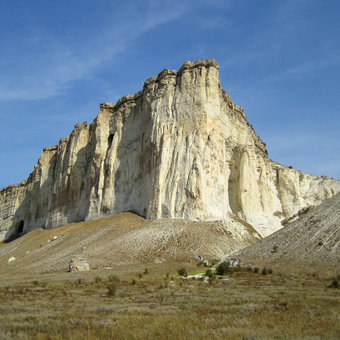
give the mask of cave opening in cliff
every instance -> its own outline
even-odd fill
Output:
[[[108,148],[111,148],[112,143],[114,135],[115,134],[110,134],[108,138]]]
[[[17,229],[17,234],[21,234],[23,232],[24,226],[24,221],[20,221],[18,224]]]
[[[7,233],[9,237],[4,240],[4,243],[9,243],[13,241],[22,236],[24,228],[24,222],[25,221],[21,220],[13,226],[14,227],[10,229],[8,233]]]

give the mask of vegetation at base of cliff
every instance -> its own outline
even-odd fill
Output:
[[[318,338],[326,339],[336,338],[340,333],[340,325],[337,317],[340,313],[340,297],[337,289],[328,289],[335,286],[339,277],[301,274],[280,274],[276,270],[270,275],[260,275],[265,268],[257,271],[242,267],[230,275],[218,276],[210,269],[205,270],[206,280],[178,277],[175,269],[170,273],[165,270],[163,274],[155,273],[151,267],[147,274],[138,279],[135,273],[124,277],[119,274],[85,273],[81,277],[74,275],[65,281],[27,280],[27,282],[0,287],[0,339],[6,339],[184,339],[199,339],[203,338],[224,339]]]
[[[223,262],[219,264],[216,268],[216,274],[219,275],[224,275],[230,273],[231,273],[231,269],[229,263],[225,262]]]
[[[188,274],[186,268],[182,267],[183,268],[178,269],[177,273],[178,275],[183,277],[187,277]]]

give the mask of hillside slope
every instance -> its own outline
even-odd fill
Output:
[[[316,263],[335,264],[339,265],[340,261],[340,193],[325,201],[318,206],[303,212],[303,214],[293,222],[289,223],[282,229],[267,237],[259,242],[248,247],[232,255],[239,257],[245,261],[254,260],[261,260],[267,262],[271,262],[287,260],[293,263]]]
[[[37,229],[9,243],[0,242],[0,277],[22,274],[33,274],[58,272],[67,270],[70,259],[75,256],[80,256],[87,260],[92,269],[106,268],[111,266],[138,263],[157,263],[173,261],[194,261],[195,255],[199,255],[206,259],[213,260],[219,259],[252,243],[258,241],[261,237],[251,226],[234,216],[230,215],[228,223],[216,222],[199,222],[175,220],[162,220],[150,221],[131,213],[123,213],[92,221],[74,223],[51,230]],[[13,262],[7,263],[11,257],[16,257]]]

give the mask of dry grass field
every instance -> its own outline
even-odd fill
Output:
[[[51,230],[36,230],[21,237],[0,243],[0,339],[203,339],[340,339],[340,269],[335,256],[333,261],[319,261],[329,257],[321,256],[319,235],[315,262],[307,261],[315,258],[298,255],[291,257],[277,255],[283,248],[283,242],[274,253],[273,244],[263,247],[264,251],[237,255],[242,258],[242,267],[228,269],[228,273],[222,276],[212,275],[194,279],[179,277],[178,270],[184,267],[189,274],[205,273],[208,267],[197,267],[194,255],[201,255],[211,263],[260,239],[250,226],[241,223],[232,215],[229,224],[163,220],[157,221],[147,221],[131,213],[124,213],[93,221],[75,223]],[[68,267],[69,260],[78,254],[89,262],[91,271],[70,273]]]
[[[190,263],[173,263],[119,266],[107,270],[97,270],[80,273],[64,273],[40,275],[35,278],[8,279],[0,281],[0,339],[7,339],[340,339],[340,289],[329,287],[336,272],[323,272],[316,270],[309,274],[293,273],[286,268],[280,272],[278,268],[263,276],[261,267],[257,273],[251,268],[241,268],[233,273],[207,280],[177,277],[177,269],[184,266],[190,273],[205,272],[206,268],[199,268]]]

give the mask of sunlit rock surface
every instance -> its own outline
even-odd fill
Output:
[[[219,67],[215,60],[210,59],[193,62],[185,62],[179,71],[165,70],[145,82],[143,90],[135,94],[122,97],[116,104],[106,103],[101,104],[99,114],[92,124],[82,123],[77,124],[69,137],[62,138],[57,146],[45,148],[37,164],[28,179],[19,184],[0,190],[0,221],[1,239],[42,227],[47,229],[60,226],[70,222],[93,219],[125,211],[133,211],[149,219],[164,218],[207,221],[222,220],[227,221],[231,213],[251,224],[263,237],[282,227],[281,221],[293,215],[306,206],[316,205],[340,191],[340,181],[309,175],[269,160],[265,144],[256,134],[240,106],[234,104],[227,92],[220,86]]]

